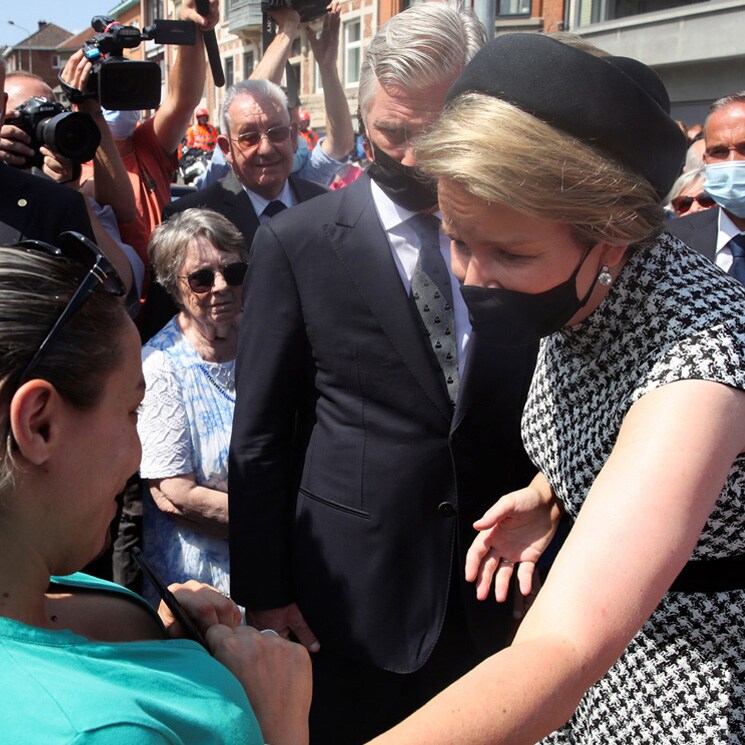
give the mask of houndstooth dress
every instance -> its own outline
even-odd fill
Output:
[[[665,233],[654,244],[633,254],[601,306],[585,322],[544,339],[523,419],[523,435],[529,455],[546,476],[569,514],[575,518],[589,489],[610,454],[623,419],[631,405],[652,389],[680,379],[707,379],[745,390],[745,289],[710,262]],[[745,743],[745,590],[710,593],[669,592],[611,670],[584,697],[569,722],[542,742],[603,745]],[[692,560],[714,559],[745,553],[745,453],[737,459],[692,555]]]

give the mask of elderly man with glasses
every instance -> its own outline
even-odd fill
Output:
[[[226,216],[242,232],[248,249],[259,225],[281,210],[307,200],[326,191],[321,185],[291,176],[291,171],[298,134],[296,125],[291,123],[286,96],[279,86],[265,80],[247,80],[232,86],[228,91],[223,102],[221,115],[223,132],[218,138],[218,145],[231,167],[231,172],[211,187],[183,198],[165,208],[165,217],[192,207],[208,207]]]
[[[243,81],[229,88],[222,103],[221,121],[223,133],[218,136],[217,144],[231,167],[230,172],[216,183],[166,206],[163,212],[164,221],[176,213],[195,207],[207,207],[227,217],[242,233],[248,250],[260,224],[278,212],[325,192],[325,188],[316,183],[302,179],[291,173],[298,134],[296,125],[291,123],[286,96],[280,87],[269,81],[260,79]],[[147,340],[161,329],[178,310],[163,289],[153,285],[148,298],[140,327],[143,340]]]

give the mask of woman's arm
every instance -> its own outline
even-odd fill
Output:
[[[458,743],[464,744],[533,743],[566,722],[585,691],[607,672],[658,604],[690,556],[736,457],[745,450],[745,392],[715,383],[691,379],[670,384],[644,396],[627,414],[610,458],[596,480],[546,582],[519,629],[513,646],[491,657],[397,727],[373,741],[377,745]]]
[[[193,473],[159,479],[148,479],[148,484],[153,499],[160,510],[173,516],[197,523],[202,527],[210,528],[218,534],[227,536],[228,512],[228,497],[227,493],[197,484]]]

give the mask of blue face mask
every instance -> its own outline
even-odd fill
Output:
[[[115,140],[125,140],[132,136],[140,120],[140,111],[124,111],[103,109],[103,115],[111,131],[112,135]]]
[[[303,137],[298,136],[297,141],[297,149],[294,155],[293,165],[291,171],[292,173],[296,173],[302,169],[308,160],[310,153],[308,149],[307,143]]]
[[[705,165],[706,179],[704,191],[710,195],[721,208],[740,218],[745,218],[745,161],[727,161]]]

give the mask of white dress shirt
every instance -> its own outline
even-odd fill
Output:
[[[373,199],[379,218],[388,238],[394,260],[406,293],[409,294],[411,289],[411,278],[417,262],[421,245],[419,237],[407,221],[416,213],[410,211],[394,203],[373,180],[371,186]],[[440,250],[449,273],[453,297],[455,330],[456,330],[459,376],[463,374],[468,340],[472,329],[469,319],[467,307],[460,293],[460,283],[450,270],[450,239],[440,232]],[[436,216],[441,220],[441,214],[436,211]]]
[[[266,222],[271,218],[263,213],[264,210],[271,201],[281,201],[288,208],[296,205],[297,202],[288,181],[286,180],[282,190],[274,199],[267,200],[261,196],[244,186],[243,187],[251,202],[260,223]]]
[[[728,272],[731,267],[733,260],[731,249],[727,245],[732,238],[738,235],[742,232],[733,222],[729,216],[720,207],[718,219],[718,229],[715,258],[715,262],[723,271]]]

